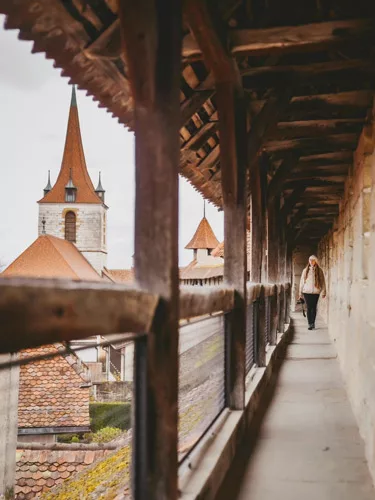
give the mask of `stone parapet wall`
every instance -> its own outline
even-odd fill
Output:
[[[372,475],[375,479],[375,304],[375,135],[373,126],[367,125],[363,131],[345,187],[345,194],[340,206],[340,213],[332,230],[320,243],[318,253],[327,278],[328,292],[327,301],[321,301],[320,312],[328,324],[331,337],[335,344],[351,402],[366,448],[366,453]]]

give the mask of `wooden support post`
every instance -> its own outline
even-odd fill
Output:
[[[221,177],[224,211],[224,244],[225,248],[224,281],[235,289],[235,306],[233,311],[227,314],[226,320],[227,356],[227,402],[230,409],[239,410],[244,409],[245,383],[246,301],[247,260],[246,255],[247,199],[246,173],[247,161],[246,126],[246,105],[238,67],[227,51],[226,45],[219,36],[220,28],[216,22],[219,17],[213,8],[210,12],[207,2],[199,0],[189,0],[184,3],[184,12],[191,31],[202,52],[204,61],[207,67],[214,75],[216,90],[216,100],[219,118],[220,152]]]
[[[259,168],[254,168],[250,170],[249,185],[251,212],[250,228],[251,236],[251,281],[260,283],[262,274],[263,245],[264,229],[263,225],[262,204],[261,185],[260,172]]]
[[[247,247],[246,236],[247,214],[246,175],[246,121],[244,101],[241,96],[233,96],[227,103],[223,87],[218,92],[218,107],[220,120],[221,154],[222,187],[224,206],[224,247],[227,248],[224,263],[224,281],[236,289],[235,309],[227,315],[228,357],[227,396],[229,407],[238,410],[244,408],[245,382],[245,355],[246,333],[246,292],[247,270]],[[230,123],[225,108],[231,103],[233,107],[235,120],[234,127],[227,128]],[[223,139],[229,130],[233,130],[233,143],[235,149]]]
[[[180,109],[179,96],[181,40],[181,2],[177,0],[120,0],[118,4],[127,67],[135,105],[136,167],[135,246],[135,275],[140,286],[162,297],[147,344],[147,362],[143,362],[146,349],[137,350],[137,366],[146,365],[145,386],[145,396],[140,404],[133,432],[133,499],[138,500],[176,500],[178,496],[177,478],[178,462],[177,450],[178,440],[178,308],[179,300],[178,251],[178,184]]]
[[[268,207],[268,281],[271,283],[277,283],[279,280],[279,258],[280,236],[280,197],[277,196],[269,202]]]
[[[16,457],[18,422],[18,406],[19,384],[19,366],[15,365],[4,369],[0,369],[0,393],[2,396],[2,401],[0,407],[0,498],[14,498],[14,492],[16,469]],[[1,354],[0,361],[2,363],[15,361],[17,358],[17,354]]]
[[[284,333],[285,327],[285,289],[284,284],[280,284],[279,291],[279,307],[278,328],[278,332],[280,333]]]
[[[262,367],[266,365],[266,351],[265,328],[265,322],[266,318],[265,315],[266,311],[265,302],[265,291],[262,285],[259,297],[258,308],[258,313],[257,318],[258,322],[257,329],[257,339],[256,343],[257,349],[256,362],[259,367]]]
[[[270,298],[271,309],[270,328],[270,345],[276,345],[277,339],[278,314],[277,288],[278,287],[274,287],[274,292],[272,296]]]

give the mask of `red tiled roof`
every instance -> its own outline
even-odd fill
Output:
[[[48,427],[86,427],[90,426],[89,411],[89,387],[82,387],[86,381],[85,377],[78,373],[69,357],[66,358],[59,353],[60,344],[55,345],[48,345],[37,348],[24,350],[20,354],[20,358],[24,359],[31,356],[57,353],[54,358],[31,362],[21,366],[20,375],[18,417],[18,428]]]
[[[103,458],[110,452],[107,450],[90,450],[70,451],[44,450],[40,451],[18,449],[16,457],[16,470],[15,493],[17,499],[22,499],[27,500],[39,497],[43,493],[60,484],[71,477],[78,472],[84,469],[98,460]]]
[[[203,280],[222,277],[224,272],[224,265],[222,259],[217,259],[218,261],[217,265],[199,265],[195,259],[189,265],[184,268],[180,270],[180,280]]]
[[[219,243],[217,247],[211,252],[211,255],[215,257],[220,257],[224,258],[224,241],[220,243]],[[247,234],[247,249],[248,263],[249,265],[249,260],[251,253],[251,233],[248,229]]]
[[[134,282],[135,278],[134,274],[134,270],[133,268],[131,269],[106,269],[105,272],[114,282],[119,283]]]
[[[224,257],[224,241],[220,243],[219,243],[217,247],[211,252],[211,255],[215,257]]]
[[[35,242],[29,247],[11,264],[4,271],[0,277],[15,276],[19,276],[45,278],[68,278],[76,280],[100,281],[101,277],[76,247],[72,242],[49,235],[40,235]]]
[[[70,108],[66,138],[61,168],[56,182],[52,189],[38,203],[65,203],[65,187],[70,178],[70,173],[74,185],[77,189],[76,194],[76,203],[87,203],[102,204],[103,202],[96,193],[87,169],[81,137],[78,110],[75,98],[75,92],[73,88],[72,100]]]
[[[188,249],[212,249],[216,248],[219,243],[207,219],[203,217],[192,239],[185,248]]]

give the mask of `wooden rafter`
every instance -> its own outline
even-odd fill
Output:
[[[258,56],[275,54],[282,55],[297,52],[307,52],[332,49],[350,43],[365,39],[374,39],[374,22],[370,19],[359,19],[357,20],[331,21],[298,26],[290,26],[261,29],[235,29],[230,31],[229,36],[230,51],[233,56]],[[183,42],[183,58],[188,61],[202,60],[202,52],[199,45],[191,35],[187,35]]]

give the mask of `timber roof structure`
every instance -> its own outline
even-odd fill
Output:
[[[180,140],[181,144],[180,171],[202,195],[222,209],[220,138],[217,107],[218,96],[214,75],[215,71],[227,72],[235,67],[245,97],[248,127],[247,136],[247,164],[250,177],[255,164],[261,168],[263,195],[271,198],[281,193],[281,212],[295,241],[317,242],[331,226],[338,212],[338,206],[360,133],[369,116],[375,80],[374,49],[375,38],[374,19],[375,4],[366,0],[299,1],[219,0],[205,3],[192,0],[185,3],[181,86],[180,90],[181,118]],[[121,47],[120,24],[115,0],[78,1],[40,0],[31,8],[29,0],[10,1],[0,0],[0,12],[7,14],[6,29],[20,29],[20,38],[34,41],[34,52],[44,52],[69,77],[129,128],[133,128],[133,99],[130,89],[127,64]],[[46,196],[53,196],[53,190]]]

